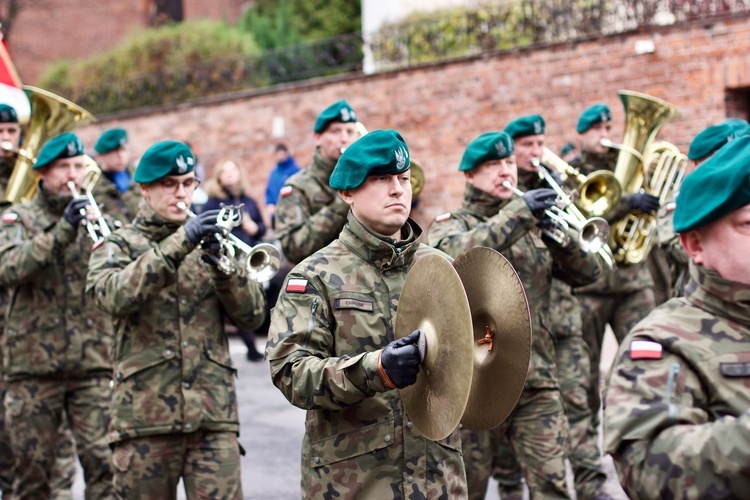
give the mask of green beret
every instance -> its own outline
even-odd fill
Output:
[[[750,134],[750,124],[746,120],[735,118],[729,118],[721,122],[729,125],[733,128],[735,132],[734,136],[737,137]]]
[[[185,143],[172,140],[166,140],[154,144],[145,151],[140,160],[135,172],[134,181],[143,184],[151,183],[170,175],[175,176],[183,175],[192,171],[195,167],[195,158],[191,150]]]
[[[42,148],[33,167],[36,170],[51,164],[54,160],[80,156],[84,154],[84,147],[82,141],[73,133],[68,132],[56,136],[47,141]]]
[[[368,133],[357,140],[342,153],[329,179],[329,184],[331,188],[339,190],[353,189],[359,187],[368,176],[392,174],[398,174],[410,169],[410,155],[408,147],[401,135],[394,130],[377,130]]]
[[[115,128],[104,131],[94,146],[95,151],[99,154],[105,154],[123,147],[127,144],[127,132],[121,128]]]
[[[339,100],[325,109],[317,118],[314,128],[314,133],[323,133],[332,122],[340,122],[344,123],[351,122],[357,122],[357,118],[356,113],[352,107],[344,100]]]
[[[471,170],[480,164],[487,161],[504,159],[512,155],[514,151],[514,143],[510,136],[504,132],[488,132],[477,137],[468,144],[464,152],[458,171],[467,171]]]
[[[505,127],[504,131],[514,140],[522,137],[534,135],[540,135],[545,133],[545,120],[539,115],[531,115],[520,117],[512,121]]]
[[[743,136],[730,142],[721,148],[703,164],[685,177],[680,187],[673,219],[675,233],[683,233],[702,227],[723,217],[733,211],[750,203],[750,136]]]
[[[583,111],[578,120],[576,130],[580,135],[590,129],[594,125],[601,122],[608,122],[612,120],[611,112],[608,106],[604,104],[595,104]]]
[[[735,129],[729,124],[725,123],[721,123],[710,126],[702,131],[694,138],[690,144],[687,156],[690,160],[698,160],[706,157],[713,153],[722,146],[734,137],[735,133]]]
[[[12,107],[6,104],[0,104],[0,123],[18,123],[18,118],[16,110]]]
[[[561,157],[563,157],[574,150],[575,150],[575,146],[572,142],[567,142],[562,148],[560,154]]]

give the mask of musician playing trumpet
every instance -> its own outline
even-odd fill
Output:
[[[80,187],[85,168],[83,144],[75,134],[65,133],[52,138],[43,146],[33,167],[39,173],[40,185],[33,200],[13,206],[3,214],[0,229],[0,282],[10,295],[2,348],[6,362],[4,368],[9,390],[5,397],[6,417],[16,462],[13,498],[48,498],[60,423],[66,417],[73,433],[86,484],[87,496],[94,498],[109,498],[112,494],[111,452],[106,439],[106,429],[110,420],[112,326],[109,317],[97,308],[91,296],[84,293],[85,280],[92,243],[81,223],[86,215],[87,198],[72,198],[69,185]]]
[[[239,424],[235,386],[236,369],[230,355],[223,320],[224,313],[237,328],[256,328],[264,320],[265,295],[261,285],[249,279],[244,264],[236,263],[234,272],[228,275],[215,265],[220,259],[206,257],[208,252],[216,252],[220,245],[216,235],[223,235],[223,229],[217,225],[218,209],[189,218],[186,212],[199,181],[195,176],[195,156],[186,144],[172,140],[155,143],[142,156],[134,176],[145,198],[134,221],[111,234],[92,255],[87,286],[96,298],[98,306],[112,317],[115,329],[114,380],[111,424],[106,438],[113,448],[115,494],[120,498],[175,498],[178,480],[182,477],[188,497],[241,498]]]
[[[603,272],[602,262],[596,255],[580,251],[575,234],[557,241],[550,235],[555,233],[548,211],[555,204],[557,195],[552,189],[540,188],[529,190],[521,197],[514,194],[518,179],[514,155],[514,141],[506,132],[489,132],[481,135],[468,144],[458,169],[465,174],[466,183],[462,207],[437,216],[427,232],[427,243],[454,257],[475,246],[488,246],[502,253],[515,267],[526,290],[532,319],[532,353],[525,388],[516,407],[506,421],[494,429],[480,432],[462,431],[463,454],[466,464],[470,499],[484,498],[496,451],[500,441],[508,439],[526,477],[532,498],[569,498],[565,477],[565,441],[567,423],[556,372],[554,348],[549,319],[550,281],[554,275],[574,284],[581,284],[596,280]]]

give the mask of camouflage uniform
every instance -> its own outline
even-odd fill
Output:
[[[14,498],[36,498],[49,496],[52,471],[55,461],[58,430],[65,414],[75,437],[78,453],[84,472],[88,494],[92,497],[106,497],[112,494],[111,452],[104,438],[109,419],[112,331],[110,318],[96,308],[84,291],[85,275],[92,244],[84,228],[75,228],[61,218],[70,197],[52,195],[41,185],[34,200],[16,206],[5,212],[0,230],[0,282],[8,291],[10,304],[6,313],[6,327],[3,345],[5,375],[8,385],[5,401],[6,416],[16,463]]]
[[[654,281],[645,261],[635,265],[618,264],[618,268],[615,272],[609,273],[593,284],[575,289],[575,294],[579,297],[583,312],[583,337],[590,350],[590,368],[589,401],[594,429],[599,427],[599,409],[601,405],[600,386],[600,369],[601,351],[606,325],[610,325],[618,342],[622,340],[631,328],[655,307],[654,290]],[[602,169],[613,170],[617,157],[616,151],[606,155],[591,155],[584,151],[579,161],[571,164],[587,175],[596,170]],[[604,217],[610,224],[614,224],[633,210],[625,192],[618,206]]]
[[[259,284],[248,279],[242,265],[234,275],[225,276],[203,261],[187,238],[181,223],[167,222],[142,201],[136,220],[111,234],[91,257],[88,284],[101,308],[112,315],[115,329],[114,366],[114,393],[112,399],[112,423],[107,437],[114,446],[115,492],[119,498],[165,498],[173,496],[180,476],[184,479],[189,498],[192,494],[230,498],[241,498],[238,433],[239,425],[234,379],[238,373],[231,358],[222,319],[224,312],[239,328],[255,328],[264,320],[265,294]],[[171,453],[158,453],[165,448]]]
[[[273,382],[293,405],[307,410],[306,430],[302,448],[302,496],[306,498],[433,498],[450,499],[466,497],[466,481],[458,429],[443,441],[431,442],[416,431],[405,413],[399,390],[388,390],[378,372],[378,354],[394,337],[394,320],[404,279],[415,261],[424,255],[440,252],[418,243],[422,230],[410,219],[402,230],[402,241],[385,240],[371,233],[350,214],[347,223],[337,240],[296,266],[287,277],[287,284],[273,312],[267,351]]]
[[[671,297],[684,296],[685,287],[689,278],[688,266],[689,258],[681,244],[679,235],[674,232],[673,217],[675,206],[675,202],[670,202],[661,207],[657,214],[657,241],[649,256],[656,255],[653,260],[658,262],[658,270],[660,277],[661,288],[657,285],[655,289],[657,304],[662,303]],[[652,266],[652,275],[655,270]]]
[[[101,208],[102,212],[106,213],[112,217],[118,222],[114,223],[119,227],[132,221],[138,210],[140,201],[142,197],[139,185],[132,181],[127,189],[124,193],[120,193],[115,184],[103,173],[95,186],[92,194]]]
[[[349,206],[345,203],[334,189],[330,188],[328,182],[336,162],[324,158],[318,149],[316,149],[312,164],[288,179],[285,186],[282,190],[275,211],[277,236],[281,243],[285,257],[291,262],[298,263],[337,238],[346,222]]]
[[[609,383],[605,413],[605,450],[612,454],[623,487],[632,498],[747,498],[750,491],[750,445],[747,438],[750,425],[750,393],[748,386],[750,367],[750,285],[725,280],[715,272],[690,263],[690,278],[685,297],[672,299],[655,310],[628,335],[619,351]]]
[[[495,454],[491,448],[492,434],[508,435],[515,454],[523,470],[533,498],[549,497],[569,498],[565,477],[565,452],[563,444],[567,438],[567,425],[557,377],[549,314],[550,286],[553,275],[580,286],[601,276],[602,268],[598,258],[581,252],[575,243],[563,247],[538,236],[537,221],[522,199],[502,200],[475,188],[467,183],[461,208],[433,222],[428,232],[427,242],[454,257],[473,247],[482,245],[497,249],[513,264],[525,286],[532,315],[533,344],[530,364],[524,392],[510,417],[502,424],[491,431],[475,432],[463,430],[462,435],[468,449],[465,453],[470,496],[483,499],[491,469],[486,466],[492,462],[485,457]],[[475,461],[476,456],[484,456],[484,460]]]

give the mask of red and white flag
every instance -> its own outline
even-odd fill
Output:
[[[640,339],[642,340],[632,340],[630,344],[630,356],[631,360],[646,359],[661,359],[663,347],[657,342],[650,340]]]
[[[23,123],[27,122],[30,114],[30,105],[28,97],[22,88],[22,82],[12,61],[5,40],[0,32],[0,102],[12,106],[16,111],[19,118],[19,122]]]

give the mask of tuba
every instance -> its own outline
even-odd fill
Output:
[[[22,147],[16,151],[18,155],[13,171],[10,177],[3,201],[13,204],[31,199],[35,193],[38,181],[38,177],[32,166],[36,161],[36,156],[45,142],[52,137],[71,130],[81,124],[96,120],[92,114],[75,104],[57,95],[42,89],[29,86],[23,86],[30,101],[31,107],[31,112]]]
[[[663,100],[641,93],[623,90],[618,93],[625,108],[626,116],[625,130],[621,145],[606,144],[620,150],[614,172],[615,176],[620,183],[624,193],[646,192],[659,198],[661,203],[668,200],[672,193],[678,188],[687,167],[687,159],[680,154],[676,147],[664,142],[654,143],[654,138],[663,125],[678,113],[676,107]],[[644,260],[654,243],[656,223],[655,214],[635,213],[629,215],[613,225],[610,245],[614,251],[616,260],[629,265],[636,264]]]

